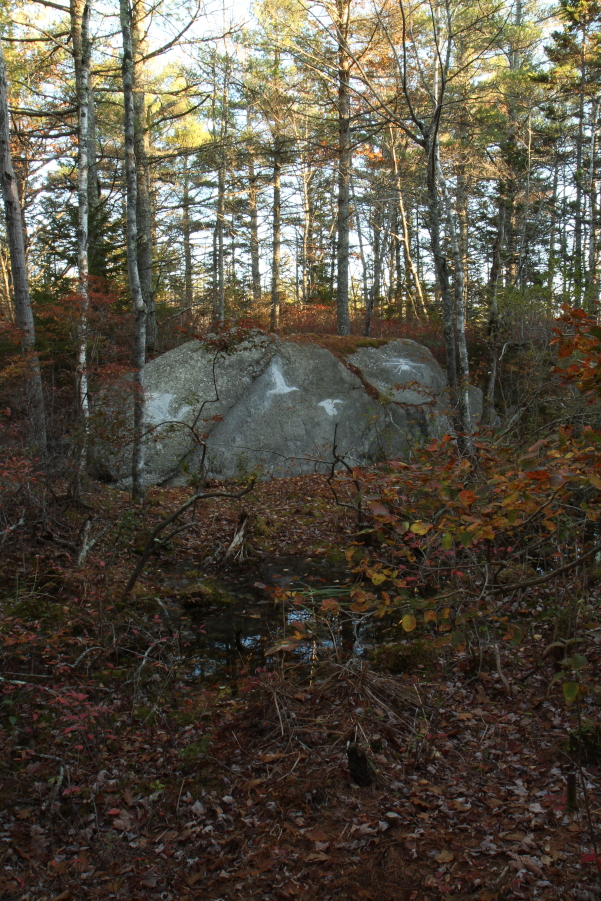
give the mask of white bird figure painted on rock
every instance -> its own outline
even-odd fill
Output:
[[[275,386],[267,392],[268,395],[275,394],[285,394],[299,390],[297,387],[289,386],[286,383],[282,373],[277,365],[274,361],[271,365],[271,375]]]

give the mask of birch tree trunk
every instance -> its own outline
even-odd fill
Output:
[[[350,114],[350,60],[348,50],[348,37],[350,13],[350,0],[336,0],[336,34],[338,49],[338,127],[339,131],[338,164],[337,244],[337,335],[350,335],[349,298],[349,247],[350,225],[350,181],[351,159]]]
[[[484,399],[483,422],[492,426],[496,415],[495,406],[495,392],[499,357],[498,348],[499,331],[498,288],[501,269],[501,251],[504,243],[505,233],[506,207],[505,188],[500,185],[498,210],[497,231],[492,250],[492,260],[488,286],[489,302],[487,335],[489,346],[489,371]]]
[[[89,407],[87,361],[89,294],[89,131],[91,43],[89,32],[91,9],[90,0],[71,0],[70,8],[72,47],[75,72],[78,124],[78,219],[77,242],[78,266],[78,288],[80,307],[76,363],[78,404],[84,432],[80,463],[85,461],[89,423]]]
[[[124,148],[127,203],[126,208],[126,244],[129,284],[135,320],[134,367],[133,384],[134,426],[132,464],[132,498],[140,501],[144,496],[144,439],[145,417],[144,375],[146,355],[146,317],[147,313],[141,286],[138,268],[137,197],[137,179],[135,153],[133,78],[133,57],[131,23],[131,12],[128,0],[120,0],[120,16],[123,44],[122,75],[124,103]]]
[[[29,371],[27,381],[27,388],[31,419],[31,435],[34,446],[42,453],[46,450],[47,443],[45,407],[39,359],[35,350],[35,329],[28,280],[21,205],[11,156],[8,102],[8,89],[3,49],[0,41],[0,171],[10,257],[15,311],[18,326],[21,332],[21,344],[23,353],[29,357]]]

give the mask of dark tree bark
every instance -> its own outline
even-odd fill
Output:
[[[258,196],[257,177],[255,171],[254,159],[251,152],[248,165],[249,175],[249,202],[250,224],[250,247],[252,292],[254,304],[260,304],[262,293],[260,271],[259,236],[258,225]]]

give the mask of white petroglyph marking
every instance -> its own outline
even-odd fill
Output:
[[[297,387],[289,386],[286,383],[283,375],[277,363],[274,361],[271,365],[271,374],[273,379],[274,387],[267,392],[268,395],[277,394],[285,394],[299,390]]]
[[[400,358],[391,358],[388,362],[394,367],[395,373],[400,374],[406,371],[413,372],[416,377],[419,377],[419,369],[428,368],[427,364],[417,363],[411,363],[404,359]]]
[[[330,416],[336,415],[337,411],[336,404],[344,404],[344,401],[339,399],[326,399],[321,402],[319,402],[319,406],[323,407],[327,414]]]
[[[146,397],[146,418],[149,423],[158,424],[173,417],[169,413],[169,407],[171,402],[176,396],[171,393],[164,392],[162,393],[149,393]]]

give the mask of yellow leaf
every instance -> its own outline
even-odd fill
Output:
[[[588,477],[589,483],[598,489],[601,490],[601,478],[597,474],[591,473]]]
[[[435,610],[426,610],[424,613],[424,622],[435,622],[437,619],[437,614]]]
[[[373,584],[377,586],[381,584],[385,581],[387,577],[382,573],[372,571],[368,573]]]
[[[405,632],[409,632],[413,631],[416,627],[417,623],[415,617],[411,614],[407,614],[402,618],[401,623],[402,627]]]
[[[520,497],[520,492],[515,491],[503,500],[500,504],[504,507],[512,506]]]
[[[417,535],[425,535],[432,529],[432,525],[430,523],[419,521],[412,523],[410,531]]]

